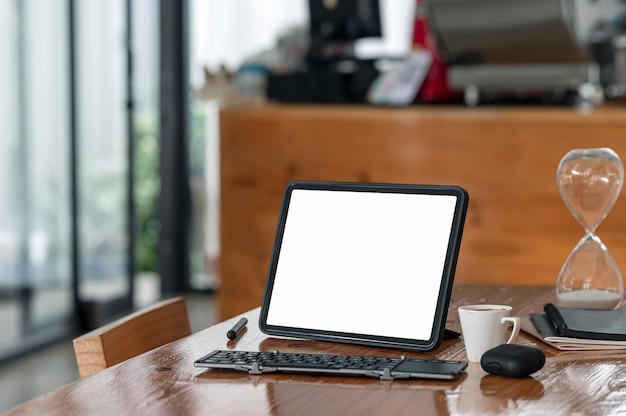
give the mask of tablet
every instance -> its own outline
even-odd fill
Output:
[[[259,321],[261,332],[272,335],[422,351],[432,350],[441,345],[469,198],[468,193],[458,186],[327,182],[295,181],[287,186],[284,193]]]

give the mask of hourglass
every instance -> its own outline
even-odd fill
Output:
[[[609,148],[571,150],[563,157],[558,166],[556,178],[560,194],[567,207],[585,230],[585,234],[569,255],[562,267],[557,280],[556,293],[559,306],[590,309],[618,309],[623,298],[623,280],[619,267],[607,248],[595,233],[598,226],[606,217],[620,194],[624,178],[624,166],[618,155]]]

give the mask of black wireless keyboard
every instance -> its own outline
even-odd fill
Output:
[[[196,367],[246,371],[250,374],[262,374],[276,372],[316,373],[325,374],[365,376],[375,377],[385,380],[405,379],[412,378],[443,379],[450,380],[459,377],[467,366],[467,362],[461,361],[419,359],[378,357],[374,356],[361,356],[293,353],[269,352],[259,352],[228,350],[216,350],[194,362]]]

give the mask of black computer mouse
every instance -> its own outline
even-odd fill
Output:
[[[491,374],[508,377],[521,378],[526,377],[542,368],[545,363],[545,355],[540,349],[533,347],[515,344],[502,344],[485,352],[481,358],[481,365],[484,370]]]

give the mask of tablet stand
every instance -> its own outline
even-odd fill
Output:
[[[449,329],[445,329],[443,339],[454,339],[460,337],[461,334],[455,331]]]

